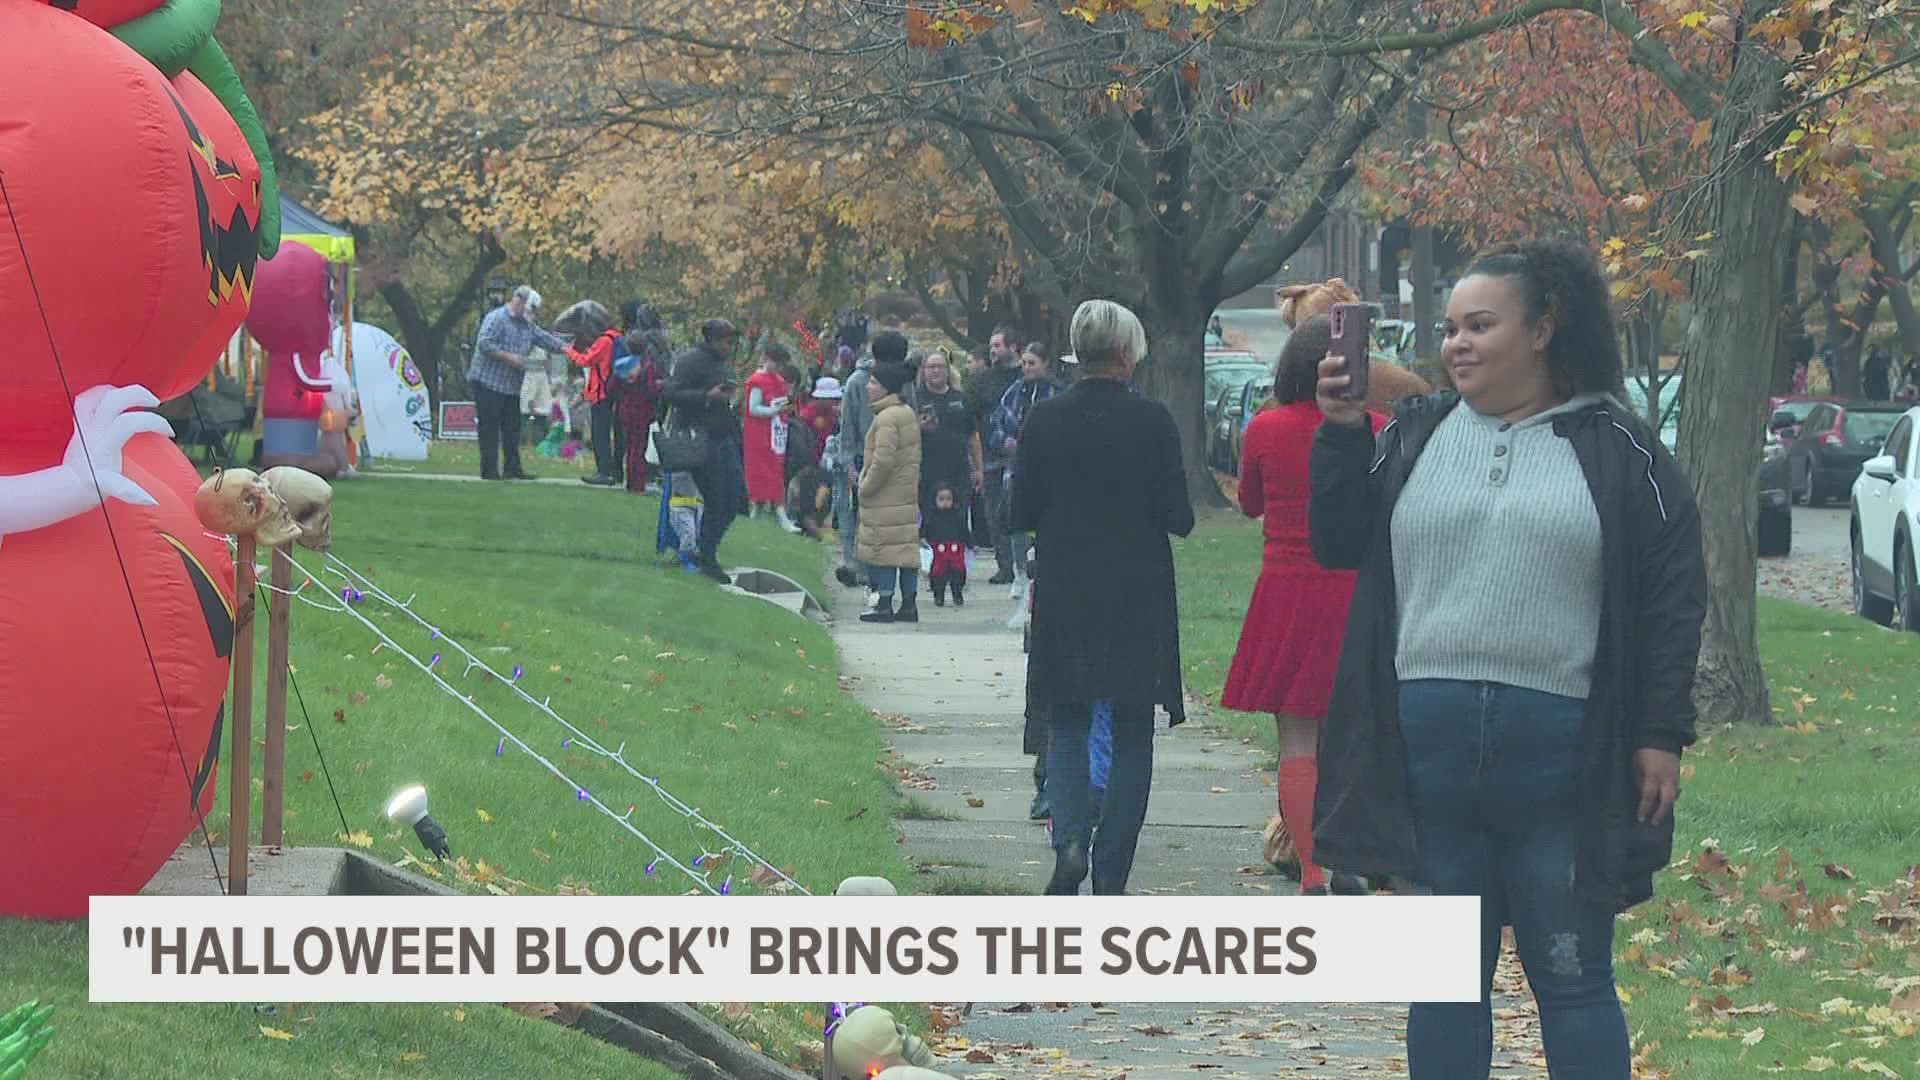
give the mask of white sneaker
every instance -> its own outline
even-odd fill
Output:
[[[801,530],[791,519],[783,504],[776,509],[776,518],[779,525],[783,530],[792,533],[797,533]]]
[[[1023,575],[1016,575],[1014,580],[1010,587],[1009,597],[1017,601],[1024,600],[1026,594],[1028,579]]]
[[[865,591],[865,603],[864,612],[870,612],[877,610],[879,603],[879,594],[874,590],[870,588]]]
[[[1017,607],[1013,614],[1008,619],[1006,624],[1009,629],[1022,629],[1027,625],[1030,615],[1028,607],[1023,603]]]

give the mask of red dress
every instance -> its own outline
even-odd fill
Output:
[[[784,502],[786,485],[783,454],[774,449],[772,439],[773,427],[777,417],[754,417],[750,412],[743,419],[745,481],[750,502],[761,504],[779,504]],[[776,373],[760,371],[753,374],[746,382],[749,403],[754,389],[759,389],[763,405],[790,395],[786,379]]]
[[[1323,418],[1314,401],[1269,408],[1254,417],[1245,433],[1239,489],[1241,508],[1249,517],[1265,515],[1263,563],[1221,699],[1224,706],[1238,711],[1279,713],[1302,718],[1324,718],[1343,639],[1356,574],[1321,569],[1312,556],[1308,534],[1309,458],[1313,437]],[[1382,418],[1369,415],[1377,432]]]

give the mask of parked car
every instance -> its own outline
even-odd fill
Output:
[[[1817,404],[1809,411],[1796,438],[1788,444],[1790,487],[1794,500],[1814,507],[1851,490],[1864,462],[1879,455],[1889,433],[1904,413],[1903,406],[1885,403]]]
[[[1231,407],[1233,411],[1231,437],[1228,449],[1228,471],[1237,476],[1243,450],[1245,432],[1251,420],[1273,397],[1274,381],[1272,374],[1268,373],[1242,387],[1239,399]]]
[[[1209,422],[1218,418],[1217,408],[1222,392],[1231,389],[1236,391],[1248,381],[1270,371],[1272,364],[1262,361],[1251,352],[1240,350],[1220,350],[1210,349],[1206,352],[1203,366],[1204,376],[1203,397]]]
[[[1920,595],[1916,595],[1917,570],[1914,539],[1920,532],[1920,462],[1916,462],[1915,430],[1920,424],[1920,407],[1898,412],[1882,451],[1864,461],[1851,487],[1850,560],[1853,601],[1856,612],[1863,617],[1907,631],[1920,630]]]
[[[1785,443],[1770,433],[1763,444],[1763,460],[1759,471],[1758,540],[1758,555],[1765,557],[1779,557],[1791,554],[1793,532],[1791,500]]]
[[[1768,409],[1769,428],[1780,436],[1783,443],[1790,443],[1797,438],[1801,427],[1814,407],[1822,403],[1840,404],[1842,399],[1799,395],[1771,396]]]
[[[1660,420],[1657,435],[1670,451],[1676,450],[1683,381],[1680,375],[1674,374],[1660,384],[1658,401]],[[1647,382],[1643,376],[1631,375],[1626,379],[1627,403],[1643,420],[1648,418],[1648,397]]]
[[[1214,400],[1208,403],[1206,411],[1209,418],[1207,429],[1206,446],[1207,463],[1210,468],[1221,471],[1233,471],[1229,468],[1233,433],[1238,416],[1240,387],[1230,387],[1220,391]]]

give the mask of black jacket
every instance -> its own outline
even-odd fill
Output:
[[[994,413],[1009,387],[1022,378],[1020,366],[1016,364],[1009,366],[993,366],[978,380],[978,385],[969,387],[975,408],[977,429],[982,439],[985,463],[1004,464],[1007,455],[995,451],[987,445]]]
[[[1553,433],[1571,442],[1599,513],[1603,545],[1603,607],[1586,724],[1575,889],[1585,898],[1620,910],[1649,898],[1652,875],[1670,860],[1674,819],[1657,826],[1635,822],[1639,791],[1630,760],[1639,747],[1679,751],[1694,740],[1695,712],[1691,695],[1707,596],[1699,517],[1690,488],[1668,451],[1630,410],[1602,403],[1553,418]],[[1396,421],[1378,433],[1328,424],[1318,430],[1311,454],[1310,536],[1316,559],[1325,567],[1360,571],[1320,749],[1314,825],[1316,859],[1344,871],[1414,876],[1415,844],[1398,717],[1396,588],[1390,530],[1395,503],[1431,433],[1460,399],[1446,394],[1400,402]]]
[[[1178,432],[1168,410],[1109,379],[1089,379],[1033,408],[1017,446],[1010,529],[1036,532],[1039,576],[1031,625],[1030,696],[1034,709],[1109,700],[1122,705],[1161,705],[1176,723],[1184,719],[1175,577],[1169,535],[1188,536],[1195,524],[1184,473]]]
[[[671,371],[663,387],[663,399],[673,410],[668,422],[675,427],[704,428],[716,436],[739,435],[741,427],[730,398],[714,401],[706,396],[709,389],[734,381],[734,375],[729,361],[703,342],[683,350],[673,357]]]

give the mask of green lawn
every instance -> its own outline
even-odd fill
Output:
[[[1659,878],[1657,898],[1620,921],[1616,951],[1622,992],[1646,1070],[1691,1080],[1747,1078],[1762,1072],[1837,1072],[1913,1078],[1920,1072],[1920,825],[1920,639],[1787,602],[1761,601],[1761,642],[1779,725],[1707,731],[1685,758],[1675,868]],[[1259,565],[1258,524],[1219,513],[1178,546],[1184,654],[1191,691],[1212,700],[1220,689]],[[1221,722],[1272,745],[1272,723],[1265,717],[1219,712]]]
[[[891,823],[901,800],[879,762],[885,748],[872,715],[838,687],[833,649],[826,629],[759,600],[724,595],[705,579],[653,563],[655,499],[582,488],[366,479],[337,486],[334,552],[381,584],[501,671],[524,668],[523,686],[610,749],[625,741],[627,760],[817,893],[856,873],[912,880]],[[649,877],[645,848],[520,751],[495,752],[500,736],[346,616],[295,603],[292,660],[308,714],[292,703],[286,757],[288,843],[341,845],[341,811],[370,854],[397,863],[420,854],[411,832],[379,820],[389,795],[409,783],[425,783],[459,862],[435,869],[444,882],[472,891],[678,894],[693,884],[662,865]],[[247,1006],[85,1006],[85,927],[0,920],[0,1002],[54,1000],[60,1034],[35,1064],[35,1076],[268,1076],[654,1075],[591,1039],[493,1007],[399,1007],[281,1006],[278,1020],[259,1021],[299,1036],[290,1042],[262,1037]],[[563,742],[570,734],[479,673],[464,679],[452,649],[370,598],[357,607],[422,659],[442,652],[441,672],[496,718],[618,810],[683,862],[720,848],[610,761]],[[824,570],[822,547],[757,520],[738,523],[721,552],[728,564],[769,566],[814,586]],[[804,1004],[733,1017],[733,1024],[783,1057],[818,1034],[818,1005]],[[738,894],[755,893],[742,858],[716,870]],[[219,843],[227,832],[224,788],[208,825]],[[341,804],[336,811],[312,740],[316,733]],[[302,552],[302,563],[318,572],[322,560]]]

